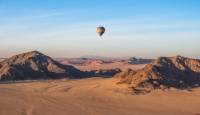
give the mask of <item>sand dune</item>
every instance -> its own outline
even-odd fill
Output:
[[[89,78],[91,79],[73,80],[67,80],[45,81],[38,81],[26,83],[0,84],[0,115],[161,115],[194,115],[200,112],[200,98],[200,88],[193,91],[187,91],[173,90],[165,92],[157,90],[150,93],[146,95],[133,95],[128,91],[126,90],[127,85],[123,84],[119,85],[115,85],[116,79],[114,78],[105,79],[101,78]]]

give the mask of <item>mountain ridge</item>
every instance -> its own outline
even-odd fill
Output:
[[[31,52],[24,53],[17,55],[11,57],[6,59],[1,62],[0,63],[0,79],[3,80],[16,80],[21,79],[19,80],[28,79],[37,79],[37,77],[40,78],[44,79],[49,78],[59,78],[76,76],[77,77],[85,76],[85,73],[77,69],[72,66],[68,65],[64,65],[59,63],[48,56],[47,56],[43,54],[38,51],[29,51]]]
[[[116,75],[115,77],[121,78],[120,79],[118,83],[124,83],[129,84],[133,91],[138,92],[146,93],[156,89],[166,89],[170,88],[183,89],[196,87],[200,86],[200,60],[198,59],[189,58],[181,56],[177,56],[173,57],[160,57],[152,62],[153,63],[148,64],[143,68],[139,70],[135,71],[130,69]]]

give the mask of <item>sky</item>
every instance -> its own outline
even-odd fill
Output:
[[[128,57],[133,56],[138,57],[153,58],[161,56],[170,56],[181,55],[191,57],[200,58],[200,0],[0,0],[0,57],[8,57],[16,54],[33,50],[37,50],[53,57],[69,57],[92,56],[117,57]],[[96,26],[104,26],[106,31],[103,37],[99,37],[96,32]]]

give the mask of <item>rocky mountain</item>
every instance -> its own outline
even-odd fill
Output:
[[[137,93],[147,93],[153,91],[151,90],[160,89],[165,89],[172,88],[181,89],[197,87],[200,85],[200,60],[179,56],[177,56],[173,57],[161,57],[151,63],[147,65],[142,69],[135,71],[129,69],[114,76],[120,78],[120,81],[117,83],[125,83],[130,84],[130,86],[136,94]]]
[[[13,56],[13,57],[6,59],[1,62],[0,63],[0,80],[17,80],[36,79],[47,79],[51,78],[56,79],[54,78],[75,77],[82,77],[87,76],[87,74],[73,67],[74,66],[64,65],[59,63],[48,56],[45,55],[37,51],[33,51],[31,52],[25,53]]]

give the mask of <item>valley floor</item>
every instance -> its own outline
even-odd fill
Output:
[[[132,95],[125,90],[127,86],[125,85],[116,85],[115,82],[116,79],[112,78],[88,78],[90,79],[72,80],[37,81],[26,83],[16,83],[0,84],[0,115],[195,115],[200,114],[200,88],[193,91],[181,91],[173,90],[165,92],[161,91],[155,91],[149,94],[145,95]]]

